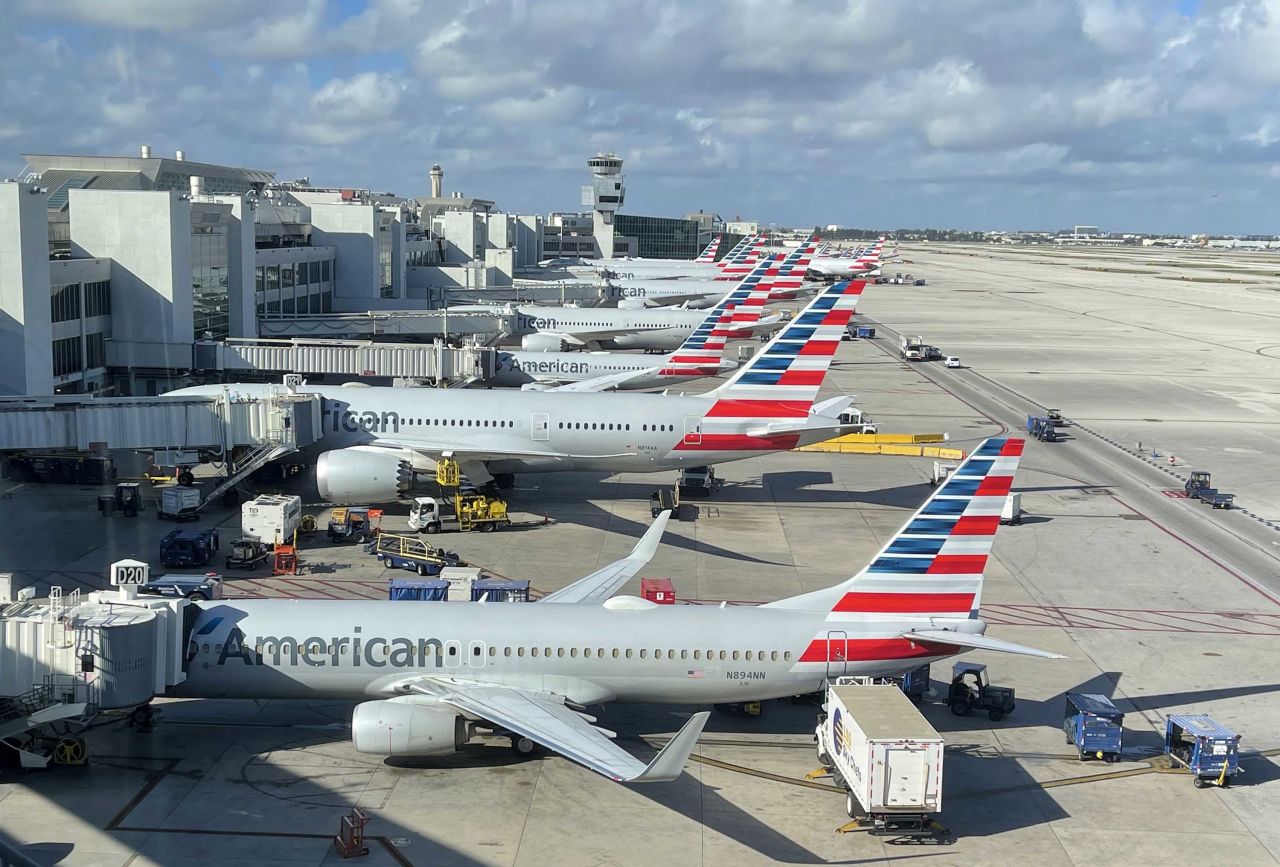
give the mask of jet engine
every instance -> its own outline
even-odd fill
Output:
[[[320,455],[316,464],[317,487],[322,498],[332,502],[359,502],[390,503],[407,494],[411,488],[413,476],[409,463],[391,454],[381,454],[368,450],[348,448],[327,451]]]
[[[354,708],[351,727],[354,746],[359,753],[388,756],[421,756],[453,753],[470,739],[472,724],[452,710],[425,696],[398,696],[390,699],[363,702]]]
[[[543,333],[535,333],[523,336],[521,344],[523,350],[530,351],[553,352],[568,351],[565,342],[557,336]]]
[[[545,391],[552,390],[555,386],[550,384],[538,382],[531,382],[522,384],[520,390],[525,391]]]
[[[650,306],[645,299],[633,297],[628,297],[620,300],[617,305],[617,309],[645,309]]]

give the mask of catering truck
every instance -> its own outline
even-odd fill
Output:
[[[896,684],[866,684],[855,678],[839,678],[827,688],[826,701],[816,731],[818,757],[838,785],[847,790],[846,809],[850,817],[868,816],[871,834],[902,836],[933,836],[933,815],[941,811],[944,741]]]

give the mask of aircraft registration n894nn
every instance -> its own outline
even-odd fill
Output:
[[[479,732],[506,735],[520,754],[540,744],[616,781],[642,782],[672,779],[680,774],[708,716],[697,712],[648,766],[614,745],[584,706],[614,701],[696,704],[776,698],[818,690],[828,678],[846,675],[892,675],[974,648],[1049,657],[1058,655],[985,636],[986,624],[978,616],[985,567],[1022,448],[1022,440],[988,439],[944,482],[869,564],[850,579],[832,587],[758,606],[660,605],[632,596],[612,596],[652,558],[670,513],[663,513],[628,556],[533,603],[410,603],[373,600],[226,600],[197,603],[187,654],[187,679],[173,694],[200,697],[360,700],[351,720],[354,744],[362,752],[403,757],[451,753]]]
[[[297,391],[321,395],[323,434],[308,450],[315,454],[320,495],[335,502],[393,502],[407,493],[414,471],[429,472],[440,457],[455,459],[474,483],[510,486],[516,473],[569,471],[648,472],[729,462],[821,441],[855,428],[837,418],[852,398],[838,397],[815,404],[818,392],[865,284],[843,282],[828,287],[722,386],[699,395],[583,393],[570,392],[320,386],[302,386]],[[195,386],[170,393],[176,395],[233,393],[265,397],[273,387],[261,384]]]

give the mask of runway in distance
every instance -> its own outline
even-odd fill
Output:
[[[454,458],[473,483],[511,487],[516,473],[585,470],[609,472],[650,472],[733,461],[821,441],[857,428],[837,418],[853,399],[844,395],[815,404],[818,392],[865,284],[843,282],[828,287],[722,386],[698,395],[631,393],[564,393],[541,391],[395,388],[358,386],[303,385],[296,390],[322,397],[322,436],[300,454],[314,458],[319,494],[333,502],[394,502],[408,493],[414,471],[431,472],[440,457]],[[175,396],[237,394],[264,397],[277,387],[261,383],[193,386],[169,393]]]
[[[978,613],[986,565],[1023,445],[1021,439],[984,440],[863,569],[836,586],[758,606],[660,605],[635,597],[613,595],[652,558],[670,513],[664,512],[627,557],[531,604],[446,603],[422,606],[376,600],[229,600],[200,602],[188,650],[187,678],[177,695],[212,698],[360,700],[352,716],[352,737],[358,751],[380,755],[419,756],[451,753],[479,733],[507,735],[518,753],[528,753],[537,743],[614,780],[629,782],[669,781],[680,774],[708,715],[696,712],[651,763],[644,764],[611,742],[612,733],[596,727],[585,707],[615,701],[699,704],[784,697],[818,690],[828,679],[845,675],[894,675],[974,648],[1053,658],[1054,654],[990,637]]]

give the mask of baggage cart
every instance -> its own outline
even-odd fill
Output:
[[[1120,761],[1122,751],[1123,729],[1123,714],[1106,695],[1067,693],[1063,727],[1067,743],[1073,745],[1082,761],[1092,758],[1112,762]]]
[[[1238,756],[1240,736],[1206,715],[1176,714],[1168,717],[1166,724],[1165,753],[1175,762],[1189,769],[1194,776],[1193,783],[1196,788],[1204,788],[1211,785],[1226,787],[1230,785],[1234,776],[1240,772]]]

